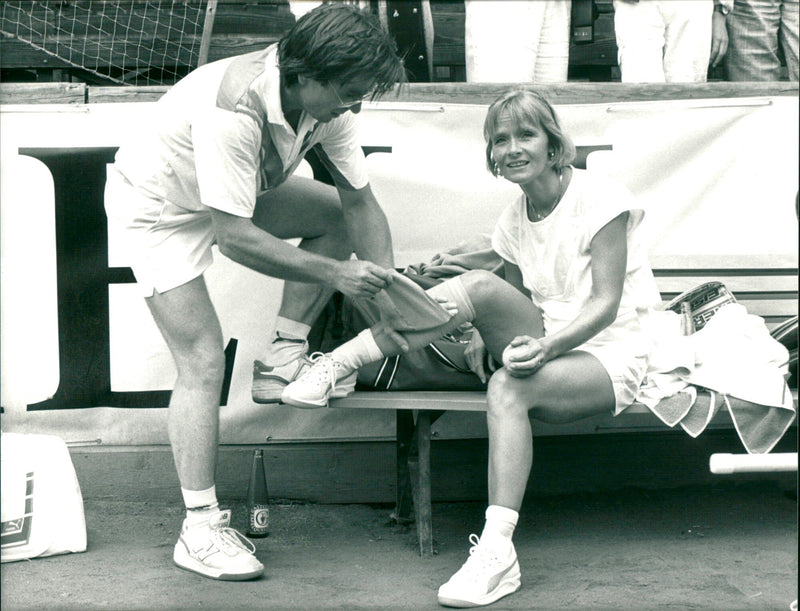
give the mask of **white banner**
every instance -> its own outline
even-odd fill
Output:
[[[102,170],[126,135],[150,119],[153,103],[74,106],[8,106],[0,108],[2,268],[2,339],[0,364],[4,431],[57,434],[67,440],[119,445],[167,443],[165,398],[176,374],[171,359],[142,299],[137,294],[113,235],[106,241],[101,199]],[[583,157],[591,151],[588,164],[611,173],[628,185],[646,210],[652,262],[691,265],[693,261],[753,261],[753,266],[797,266],[798,97],[776,97],[570,105],[556,107]],[[491,232],[496,217],[517,189],[486,171],[482,127],[485,105],[382,103],[366,105],[360,116],[363,146],[392,152],[372,152],[368,157],[372,185],[391,222],[398,266],[417,263],[473,234]],[[354,410],[304,410],[253,404],[250,398],[251,361],[260,357],[280,302],[281,282],[252,272],[217,254],[207,279],[228,343],[230,374],[222,417],[222,443],[245,443],[394,437],[392,413]]]

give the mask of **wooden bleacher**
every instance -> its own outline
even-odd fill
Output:
[[[265,0],[250,2],[240,0],[217,2],[208,57],[210,61],[260,49],[277,41],[295,22],[287,0]],[[93,85],[103,85],[102,80],[79,70],[66,61],[41,50],[44,37],[55,35],[53,26],[42,32],[41,38],[28,43],[10,36],[0,35],[0,67],[4,74],[3,81],[60,81],[83,80]],[[591,3],[594,19],[589,38],[580,41],[573,37],[570,47],[570,80],[618,81],[612,0],[573,0],[577,2]],[[431,0],[430,5],[433,22],[433,73],[429,76],[432,82],[465,82],[464,29],[464,2],[457,0]],[[120,49],[137,45],[157,51],[169,42],[169,38],[179,35],[175,30],[154,30],[148,38],[128,41],[120,39]],[[56,7],[42,2],[28,2],[31,21],[45,23],[48,12],[60,11],[67,19],[78,3],[65,3]],[[121,52],[113,58],[116,65],[134,68],[134,56],[124,56]],[[90,46],[105,44],[100,35],[89,35],[84,42]],[[100,27],[101,13],[97,12],[88,19],[92,29]],[[191,67],[192,58],[188,54],[181,57],[184,73]],[[142,11],[134,5],[131,12],[135,19],[142,19]],[[188,46],[192,41],[191,36],[184,41]],[[198,45],[201,32],[194,36]]]

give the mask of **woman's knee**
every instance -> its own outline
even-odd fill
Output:
[[[488,413],[489,417],[518,417],[522,415],[526,417],[532,405],[532,399],[522,386],[519,379],[510,376],[505,368],[501,368],[492,375],[488,384],[487,393]]]
[[[491,271],[480,269],[474,269],[463,273],[460,277],[465,287],[470,292],[490,291],[496,288],[498,282],[502,282],[502,279]]]
[[[500,283],[504,282],[499,276],[487,270],[476,269],[468,271],[463,274],[459,277],[469,297],[475,305],[479,305],[487,300],[495,297]]]

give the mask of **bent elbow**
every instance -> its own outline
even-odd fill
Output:
[[[617,318],[616,314],[616,310],[608,312],[602,319],[601,324],[603,329],[607,328],[613,324]]]
[[[620,300],[607,300],[602,303],[597,314],[597,322],[600,329],[605,329],[614,323],[618,314],[620,304]]]
[[[216,241],[220,254],[235,261],[237,260],[237,254],[238,250],[236,242],[232,235],[225,233],[220,234],[218,233],[216,237]]]

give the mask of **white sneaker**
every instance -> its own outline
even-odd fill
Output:
[[[357,370],[351,369],[340,362],[331,358],[330,354],[315,353],[309,358],[313,365],[300,377],[286,386],[281,396],[281,402],[303,408],[315,408],[327,406],[330,398],[344,398],[354,391],[357,378]]]
[[[254,557],[255,546],[245,537],[229,526],[231,514],[230,510],[222,510],[210,515],[208,521],[189,526],[184,519],[180,537],[174,548],[174,562],[179,567],[213,579],[234,581],[255,579],[263,574],[264,568],[260,561]]]
[[[509,594],[517,591],[521,586],[521,574],[516,552],[512,543],[508,552],[500,557],[497,552],[481,545],[478,535],[471,534],[469,540],[473,545],[470,549],[470,557],[460,569],[444,584],[438,589],[438,603],[444,606],[455,607],[476,607],[490,604]]]
[[[288,384],[297,378],[310,368],[311,363],[305,353],[308,348],[307,342],[303,342],[301,353],[291,361],[278,365],[270,365],[258,360],[254,360],[251,392],[252,400],[257,403],[279,403],[281,399],[281,394]]]

